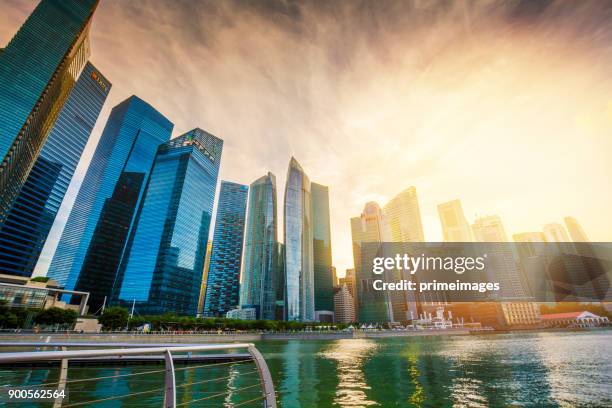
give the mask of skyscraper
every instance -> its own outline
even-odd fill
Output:
[[[296,159],[292,157],[289,164],[285,189],[284,210],[285,275],[285,311],[286,319],[290,321],[313,321],[315,317],[314,290],[312,206],[310,181]]]
[[[154,314],[169,312],[186,315],[196,315],[206,247],[208,239],[223,144],[222,140],[200,129],[196,128],[159,146],[143,198],[134,221],[113,289],[113,302],[128,305],[135,304],[139,313]]]
[[[26,181],[0,227],[0,273],[24,276],[28,277],[32,274],[76,167],[110,89],[111,85],[92,64],[87,63],[76,84],[71,91]]]
[[[546,238],[546,241],[550,243],[550,248],[554,251],[559,253],[570,254],[575,254],[575,249],[573,244],[572,244],[567,232],[562,224],[555,222],[547,224],[543,227],[543,231]]]
[[[500,217],[497,215],[492,215],[490,216],[480,217],[475,220],[472,226],[472,231],[475,242],[507,242],[508,240],[506,232]]]
[[[500,287],[499,296],[503,298],[525,298],[527,294],[525,289],[526,285],[525,279],[520,273],[513,254],[511,244],[507,243],[507,236],[501,218],[497,215],[483,217],[477,218],[472,226],[473,235],[476,242],[487,242],[487,266],[486,270],[489,282],[500,282]]]
[[[3,223],[14,202],[27,179],[64,103],[89,55],[89,40],[88,36],[91,19],[98,2],[97,0],[67,0],[63,1],[43,0],[39,4],[0,54],[0,156],[2,160],[0,167],[0,223]]]
[[[389,225],[389,238],[390,242],[421,242],[425,241],[417,195],[415,187],[409,187],[393,198],[384,206],[383,211],[386,221]]]
[[[460,200],[456,199],[451,201],[440,204],[437,207],[440,220],[442,227],[443,236],[445,242],[472,242],[472,237],[470,227],[465,217]]]
[[[157,146],[170,138],[173,124],[151,106],[137,97],[133,96],[113,108],[102,134],[62,234],[47,275],[72,291],[76,286],[91,293],[90,308],[95,311],[102,303],[112,287],[116,272],[134,213],[147,181]]]
[[[333,289],[334,281],[334,269],[332,265],[331,232],[330,224],[329,191],[328,187],[312,182],[311,187],[312,209],[313,237],[313,256],[315,311],[315,316],[317,321],[326,321],[333,322],[334,306],[334,293]]]
[[[247,220],[244,244],[240,291],[240,307],[246,309],[252,308],[256,310],[256,317],[263,319],[275,319],[276,302],[279,290],[283,291],[282,282],[278,275],[279,262],[278,258],[280,250],[277,237],[277,202],[276,179],[271,172],[251,183],[248,201]]]
[[[355,270],[356,292],[355,300],[356,304],[356,316],[359,322],[386,322],[393,321],[393,313],[388,291],[377,291],[372,288],[375,277],[370,267],[373,258],[379,255],[380,245],[371,245],[389,241],[389,235],[388,224],[377,202],[367,202],[361,216],[351,218],[351,230]]]
[[[198,316],[201,316],[203,312],[206,293],[206,288],[207,282],[210,263],[210,259],[212,248],[212,241],[208,241],[206,248],[205,258],[202,275],[202,281],[200,289],[200,293],[198,303]]]
[[[353,297],[349,290],[347,284],[343,284],[334,288],[335,321],[341,323],[351,323],[356,321],[354,302]]]
[[[570,216],[564,218],[565,223],[566,227],[573,242],[590,242],[589,238],[580,224],[574,217],[568,217]]]
[[[203,312],[204,316],[217,317],[224,317],[228,311],[236,308],[239,304],[239,287],[245,223],[245,216],[248,190],[248,186],[222,180],[220,189],[209,268],[206,290],[206,294]]]

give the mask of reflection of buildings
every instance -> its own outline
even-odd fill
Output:
[[[28,277],[32,274],[83,150],[86,144],[110,89],[110,84],[91,64],[87,63],[61,110],[38,157],[35,162],[29,175],[8,213],[4,224],[0,225],[0,272]]]
[[[204,310],[204,316],[212,317],[216,316],[223,317],[227,311],[236,308],[239,304],[239,285],[243,244],[248,187],[240,184],[222,181],[220,189],[209,269]]]
[[[332,322],[334,319],[334,292],[333,288],[334,280],[334,269],[332,265],[332,255],[330,225],[329,194],[328,187],[312,182],[311,187],[312,209],[313,237],[314,286],[315,308],[315,316],[317,321],[323,321]]]
[[[292,157],[289,164],[286,183],[284,206],[284,233],[285,255],[285,316],[287,321],[315,321],[313,251],[313,230],[311,184],[309,179],[296,159]]]
[[[2,161],[0,168],[0,223],[4,222],[8,213],[27,179],[70,92],[73,88],[76,78],[87,60],[90,52],[89,41],[90,22],[97,5],[98,0],[68,0],[64,1],[42,0],[0,54],[0,128],[2,132],[0,139],[0,157]]]
[[[465,217],[460,200],[454,200],[437,205],[438,212],[442,228],[443,236],[445,242],[472,242],[472,236],[470,227]]]
[[[135,302],[138,312],[144,314],[158,314],[168,312],[187,315],[196,314],[204,260],[223,144],[222,140],[200,129],[196,128],[159,146],[144,196],[133,225],[113,290],[114,301],[128,306]]]
[[[241,308],[256,309],[258,318],[269,319],[275,319],[279,291],[282,287],[282,280],[278,269],[280,247],[277,241],[277,204],[276,179],[272,172],[254,181],[250,186],[244,244],[239,300]]]
[[[355,305],[353,297],[349,289],[347,284],[343,284],[334,288],[335,321],[341,323],[351,323],[356,321]]]
[[[104,297],[109,295],[135,210],[150,171],[158,144],[169,139],[173,126],[168,120],[147,103],[133,96],[113,108],[102,134],[64,229],[49,269],[48,276],[56,280],[68,289],[78,287],[92,293],[92,312],[102,305]]]

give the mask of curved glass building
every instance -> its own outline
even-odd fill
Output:
[[[289,164],[286,182],[284,208],[285,275],[285,319],[291,321],[315,321],[314,291],[313,238],[311,191],[311,185],[309,179],[296,159],[292,157]]]
[[[272,172],[268,174],[254,181],[250,186],[242,270],[240,290],[240,305],[241,309],[254,308],[259,319],[275,319],[278,288],[282,281],[279,277],[277,231],[277,202],[276,179]]]

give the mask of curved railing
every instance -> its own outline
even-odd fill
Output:
[[[260,388],[261,393],[253,398],[248,398],[232,406],[240,406],[259,403],[267,408],[276,408],[276,396],[269,369],[261,353],[250,343],[194,345],[110,343],[74,343],[11,342],[0,343],[0,347],[50,347],[62,350],[60,351],[36,351],[0,353],[0,365],[11,367],[31,363],[60,362],[58,381],[21,386],[10,384],[14,388],[37,388],[48,387],[58,391],[66,390],[68,385],[101,380],[130,378],[139,376],[163,373],[163,406],[167,408],[172,408],[222,397],[230,393]],[[207,378],[178,385],[176,381],[176,372],[190,369],[228,364],[240,364],[246,361],[253,362],[255,369],[242,375],[258,373],[258,383],[208,395],[193,397],[189,400],[184,400],[177,404],[177,390],[213,382],[227,380],[230,376],[218,378]],[[127,357],[158,356],[163,357],[165,369],[98,377],[69,379],[68,368],[69,361],[92,362],[100,362],[104,358],[115,358],[114,362],[124,362]],[[183,367],[175,368],[175,357],[183,352],[182,362],[197,361],[193,353],[223,350],[238,350],[246,348],[247,355],[228,354],[215,357],[227,360],[221,363],[205,364],[194,366],[187,364]],[[64,397],[56,397],[53,407],[72,407],[94,405],[102,402],[111,401],[162,391],[161,389],[152,389],[85,401],[64,403]],[[95,347],[95,349],[68,350],[69,347]]]

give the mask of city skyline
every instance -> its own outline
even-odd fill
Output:
[[[578,218],[592,240],[608,241],[612,221],[600,216],[610,207],[612,196],[601,187],[610,171],[608,130],[612,129],[612,106],[607,96],[612,86],[609,76],[593,58],[608,58],[604,44],[611,33],[607,28],[595,38],[595,28],[567,40],[580,27],[602,28],[606,20],[594,18],[597,3],[590,3],[590,13],[575,11],[572,22],[562,4],[519,12],[500,7],[450,7],[442,13],[436,30],[427,28],[427,7],[409,9],[395,5],[397,15],[413,14],[415,34],[425,34],[430,41],[424,46],[410,42],[402,48],[403,37],[386,34],[375,26],[360,35],[363,58],[355,62],[355,48],[343,52],[331,44],[345,35],[340,30],[323,31],[337,22],[319,18],[321,10],[309,3],[284,10],[255,9],[235,10],[235,25],[224,30],[217,20],[209,31],[188,30],[171,20],[189,19],[183,3],[173,10],[163,1],[140,16],[133,7],[110,1],[99,6],[91,28],[92,62],[115,84],[88,145],[56,225],[67,217],[66,207],[74,197],[111,107],[133,93],[143,97],[176,123],[173,137],[199,124],[226,140],[226,157],[219,177],[248,185],[256,175],[271,171],[279,176],[278,185],[283,185],[287,157],[295,155],[312,178],[330,187],[333,260],[340,274],[352,265],[349,218],[360,212],[365,202],[375,200],[383,204],[408,186],[417,186],[425,238],[431,241],[443,240],[436,205],[459,198],[470,223],[479,215],[500,214],[509,234],[538,230],[545,224],[570,215]],[[6,44],[37,2],[10,2],[0,21],[0,42]],[[374,5],[369,11],[399,35],[397,21]],[[266,26],[249,38],[242,36],[247,18]],[[452,36],[484,42],[464,41],[458,50],[445,50],[441,45]],[[348,18],[339,21],[342,27],[366,13],[357,7],[345,6]],[[177,62],[157,64],[159,43]],[[210,4],[197,8],[192,19],[205,18]],[[217,10],[217,16],[230,16],[231,2]],[[180,105],[185,96],[193,96],[194,107]],[[196,62],[185,64],[187,52],[196,52]],[[253,145],[267,146],[273,140],[277,148],[267,152]],[[260,46],[266,60],[247,51]],[[314,71],[300,68],[305,55]],[[452,87],[452,96],[440,89],[438,82]],[[54,226],[49,245],[58,238],[58,226]],[[300,54],[299,61],[282,49],[291,44],[291,54]],[[568,89],[572,91],[573,101],[563,102]],[[589,50],[580,50],[581,41],[590,41]],[[455,16],[465,17],[461,24],[451,22]],[[534,33],[532,25],[548,18]],[[529,31],[533,36],[529,42],[521,42]],[[217,56],[217,68],[207,62]],[[230,80],[236,87],[224,92]],[[117,38],[132,38],[119,44]],[[498,51],[491,47],[494,36]],[[372,41],[382,45],[378,52]]]

